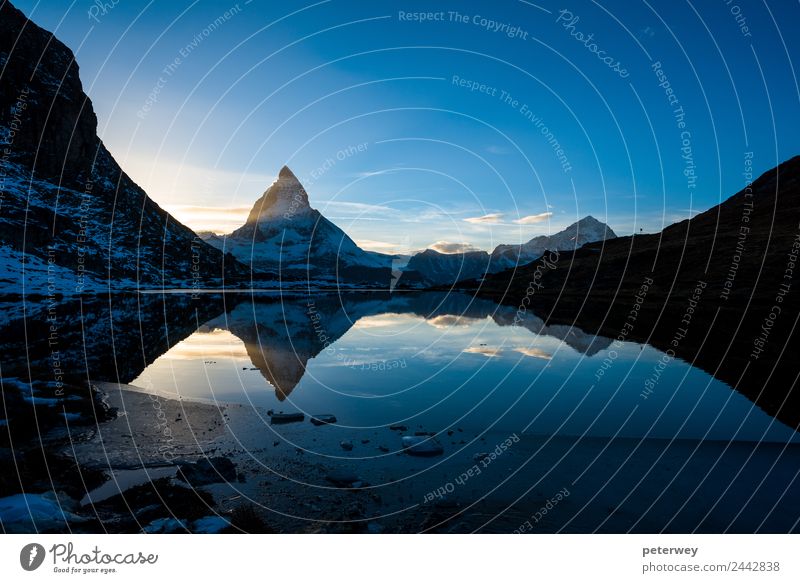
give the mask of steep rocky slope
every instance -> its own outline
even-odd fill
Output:
[[[230,256],[226,262],[222,253],[197,238],[193,232],[162,209],[124,173],[97,135],[97,120],[91,101],[83,91],[74,54],[50,33],[34,24],[8,2],[1,2],[0,9],[0,139],[3,143],[0,214],[0,293],[73,293],[102,288],[219,285],[227,278],[245,277],[247,271]]]

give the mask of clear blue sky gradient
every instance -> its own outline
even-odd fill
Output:
[[[619,234],[654,231],[714,205],[745,186],[745,158],[750,151],[756,175],[800,152],[800,95],[794,61],[800,54],[796,30],[800,9],[797,2],[716,1],[700,2],[571,2],[567,7],[577,22],[559,14],[566,4],[547,2],[369,2],[337,0],[316,3],[271,0],[143,2],[55,2],[19,1],[15,4],[40,25],[52,31],[76,53],[85,88],[97,110],[101,137],[123,166],[160,203],[193,227],[229,231],[285,163],[305,182],[312,203],[364,245],[377,250],[417,249],[444,240],[486,248],[556,231],[588,213],[608,222]],[[407,21],[402,14],[439,11],[441,20]],[[685,115],[679,120],[662,85],[666,79]],[[602,51],[628,73],[622,76],[592,51]],[[454,82],[454,76],[487,86],[475,92]],[[515,219],[552,212],[548,220],[516,224]],[[496,213],[494,221],[465,220]],[[652,70],[657,61],[665,78]],[[564,151],[559,159],[552,140]],[[484,19],[499,23],[496,31]]]

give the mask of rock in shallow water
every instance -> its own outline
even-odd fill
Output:
[[[444,451],[442,446],[431,437],[419,436],[407,436],[402,438],[402,446],[407,454],[412,455],[428,457],[441,455]]]
[[[303,413],[286,413],[280,412],[276,413],[271,411],[267,412],[270,417],[271,424],[282,424],[289,423],[302,422],[305,418]]]
[[[353,446],[352,442],[348,441],[342,441],[341,443],[340,441],[340,446],[343,450],[348,451],[352,451],[354,446]]]
[[[337,422],[337,418],[331,414],[323,414],[321,415],[317,415],[311,416],[310,420],[312,424],[318,426],[326,424],[333,424]]]

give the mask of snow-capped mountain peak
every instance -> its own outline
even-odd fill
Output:
[[[588,243],[617,237],[609,226],[591,216],[586,216],[559,232],[549,235],[540,235],[521,245],[498,245],[490,254],[485,251],[474,251],[462,253],[445,254],[429,249],[414,254],[404,270],[418,274],[419,280],[428,285],[447,285],[462,280],[481,278],[485,275],[526,264],[539,258],[548,250],[555,251],[567,251],[577,249]]]
[[[255,203],[248,216],[246,224],[253,224],[266,219],[270,220],[280,217],[288,219],[296,215],[305,214],[311,211],[307,194],[303,186],[288,166],[283,166],[280,171],[278,177]]]
[[[555,234],[538,236],[521,245],[498,245],[492,253],[493,262],[498,267],[509,268],[528,263],[538,258],[547,250],[567,251],[579,248],[588,243],[616,238],[616,235],[608,225],[588,215]]]
[[[568,227],[564,230],[572,235],[574,239],[585,239],[584,243],[597,241],[615,237],[615,235],[609,226],[590,215],[588,215]]]
[[[204,234],[203,238],[212,246],[230,253],[257,272],[281,273],[283,280],[313,278],[318,281],[355,282],[389,284],[391,257],[364,251],[343,231],[310,206],[306,190],[291,170],[284,165],[275,181],[254,204],[244,225],[222,237]]]

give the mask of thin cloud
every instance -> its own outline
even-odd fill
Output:
[[[479,248],[469,243],[463,242],[458,242],[438,241],[429,246],[429,248],[443,254],[450,254],[471,252],[480,250]]]
[[[501,354],[502,350],[499,348],[484,346],[470,346],[462,351],[466,353],[476,354],[480,354],[489,358],[497,357]]]
[[[229,233],[244,224],[251,209],[250,206],[221,207],[213,206],[187,205],[166,204],[162,207],[182,223],[188,225],[196,231],[210,231],[218,234]]]
[[[385,221],[389,220],[388,218],[374,217],[368,217],[360,216],[356,217],[350,216],[340,216],[326,215],[326,218],[332,221],[336,220],[347,221]]]
[[[336,209],[340,212],[352,212],[355,214],[372,213],[394,213],[397,211],[389,206],[334,200],[323,200],[318,203],[324,205],[323,210]]]
[[[253,206],[224,207],[210,206],[184,205],[164,205],[164,208],[172,209],[177,212],[181,212],[197,214],[220,215],[233,215],[238,217],[243,215],[246,217]]]
[[[367,239],[355,239],[356,244],[363,249],[383,253],[400,254],[409,252],[407,246],[402,243],[395,243],[383,241]]]
[[[547,220],[554,215],[552,212],[545,212],[539,214],[526,216],[519,219],[513,221],[513,223],[522,225],[535,224],[543,222]]]
[[[508,149],[501,146],[491,145],[486,148],[487,152],[492,154],[499,155],[504,155],[509,153]]]
[[[226,330],[216,329],[212,331],[194,334],[177,344],[164,355],[164,359],[177,360],[207,360],[232,358],[239,359],[249,359],[244,343],[237,337]]]
[[[383,328],[395,325],[400,321],[407,320],[413,320],[414,316],[410,314],[394,314],[387,316],[369,316],[359,319],[354,325],[354,327],[365,329]]]
[[[504,215],[503,213],[492,213],[477,217],[471,217],[463,219],[466,222],[474,224],[500,224]]]
[[[365,178],[382,175],[390,173],[397,171],[397,168],[390,168],[386,169],[373,171],[367,171],[357,172],[351,175],[357,178]]]
[[[531,348],[519,347],[514,350],[526,356],[536,358],[547,360],[551,360],[553,355],[536,348]]]
[[[454,315],[439,315],[426,320],[428,324],[438,329],[445,329],[453,327],[467,327],[482,321],[480,318],[476,318]]]

